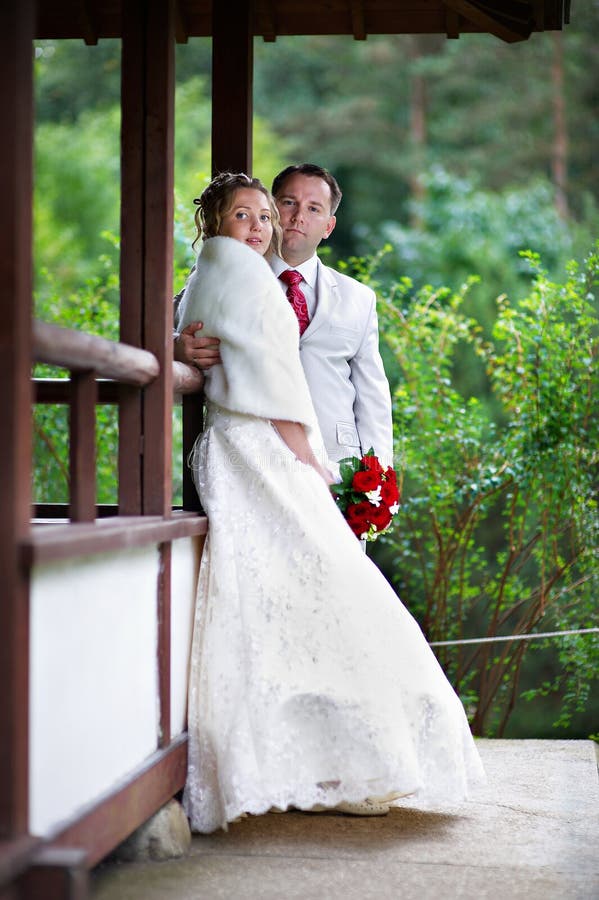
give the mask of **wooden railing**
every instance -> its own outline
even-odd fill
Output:
[[[65,404],[70,407],[69,428],[69,446],[70,502],[67,510],[62,504],[39,504],[36,515],[64,516],[66,512],[72,522],[91,522],[104,515],[118,514],[118,507],[98,508],[95,496],[95,413],[97,404],[118,404],[127,397],[132,388],[142,388],[152,382],[159,374],[159,365],[154,355],[145,350],[36,320],[33,330],[33,361],[61,367],[70,371],[69,379],[35,379],[34,403]],[[173,391],[176,396],[185,397],[199,393],[203,385],[203,374],[197,369],[173,360]],[[202,426],[201,404],[194,402],[186,404],[184,447],[188,446]],[[184,508],[198,511],[197,499],[182,459],[184,479]]]
[[[187,734],[171,735],[170,685],[171,659],[171,564],[173,540],[206,534],[207,519],[194,512],[165,510],[164,514],[120,515],[117,505],[114,517],[97,520],[95,444],[96,404],[113,403],[120,407],[160,378],[159,362],[152,353],[132,346],[37,321],[33,324],[32,361],[57,366],[69,371],[68,379],[34,379],[34,402],[69,405],[70,467],[70,500],[66,524],[33,528],[18,537],[16,545],[23,581],[22,594],[26,605],[32,573],[39,564],[154,544],[159,554],[156,596],[159,727],[155,752],[113,789],[76,813],[72,820],[59,824],[54,832],[42,840],[22,832],[23,824],[13,828],[5,840],[0,840],[0,895],[26,897],[86,897],[87,871],[182,788],[186,774]],[[204,383],[200,371],[173,361],[172,377],[173,393],[189,404],[187,415],[188,438],[201,429],[201,403],[198,397]],[[29,730],[26,725],[7,736],[6,757],[20,778],[16,807],[20,823],[27,823]],[[29,721],[29,615],[18,633],[19,676],[13,692],[18,709],[18,721]],[[135,435],[129,430],[129,439],[143,443],[143,428]]]

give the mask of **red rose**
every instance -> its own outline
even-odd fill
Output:
[[[397,482],[397,475],[394,469],[390,465],[384,472],[386,478],[396,484]]]
[[[362,457],[361,462],[366,470],[375,472],[383,474],[383,468],[377,456],[371,455],[366,455]]]
[[[373,506],[369,516],[371,523],[376,527],[377,531],[382,531],[391,523],[392,516],[388,509],[381,504],[378,508]]]
[[[381,489],[381,498],[384,504],[389,507],[399,502],[400,495],[399,494],[399,490],[395,481],[393,480],[387,480],[383,482]]]
[[[346,511],[346,518],[350,527],[355,535],[360,536],[369,530],[369,511],[374,508],[368,501],[363,501],[355,504],[349,504]]]
[[[365,492],[376,490],[376,488],[382,483],[379,474],[375,471],[359,471],[354,474],[352,482],[352,486],[356,491]]]

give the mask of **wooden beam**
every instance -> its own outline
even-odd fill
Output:
[[[0,841],[0,891],[7,885],[12,885],[18,878],[27,869],[42,845],[42,838],[24,835],[12,840]],[[2,900],[4,895],[0,893]]]
[[[531,3],[518,0],[509,0],[500,10],[498,4],[489,5],[479,0],[444,0],[446,6],[475,26],[477,30],[493,34],[508,43],[525,40],[530,36],[533,27]]]
[[[70,523],[70,507],[68,503],[37,503],[33,505],[32,514],[32,525],[65,524]],[[95,513],[95,519],[110,517],[117,517],[119,512],[117,504],[96,504]]]
[[[35,856],[30,867],[18,882],[18,900],[80,900],[88,900],[89,875],[86,863],[87,856],[85,851],[80,849],[66,848],[42,847]]]
[[[262,35],[264,42],[275,42],[276,38],[276,26],[272,0],[258,0],[255,5],[255,16],[256,26],[254,30],[258,33]]]
[[[86,523],[42,525],[33,529],[31,536],[21,544],[19,559],[23,566],[31,566],[54,561],[72,559],[83,556],[152,545],[187,537],[206,534],[208,527],[206,518],[185,512],[177,512],[167,519],[151,516],[106,518],[93,524]]]
[[[34,392],[34,402],[44,404],[70,404],[72,395],[71,380],[67,378],[38,378],[33,380]],[[173,396],[187,395],[200,395],[204,384],[204,374],[195,367],[173,361]],[[97,404],[119,404],[127,387],[112,380],[96,379],[97,399]],[[196,396],[195,403],[201,405],[201,398]]]
[[[272,40],[275,36],[353,34],[353,28],[348,9],[351,1],[337,0],[253,0],[252,34]],[[102,0],[85,0],[94,14],[93,24],[84,27],[81,16],[73,12],[77,5],[73,0],[38,0],[39,26],[36,33],[37,38],[112,38],[121,36],[121,12],[126,3]],[[401,2],[363,0],[366,33],[370,35],[383,34],[445,34],[445,0],[413,0]],[[176,38],[179,43],[190,37],[209,37],[212,33],[212,0],[177,0],[181,7],[176,19]],[[560,30],[569,20],[570,0],[527,0],[530,6],[542,11],[546,30]],[[494,12],[501,13],[519,0],[486,0],[485,5]],[[486,27],[464,22],[464,32],[487,32]],[[230,9],[233,23],[235,3],[219,0],[226,9]],[[268,23],[269,10],[272,11],[272,28]],[[483,6],[482,0],[476,6]]]
[[[34,404],[70,405],[72,398],[72,385],[71,380],[66,378],[60,379],[46,378],[48,379],[34,379]],[[97,404],[102,405],[117,405],[120,400],[120,385],[115,381],[96,380]]]
[[[534,7],[535,29],[541,31],[545,30],[545,3],[541,0],[533,0]]]
[[[351,14],[351,26],[353,35],[355,40],[366,40],[367,35],[365,25],[363,0],[351,0],[350,6]]]
[[[212,9],[213,54],[212,67],[212,173],[227,171],[252,173],[252,128],[253,42],[249,0],[235,0],[225,3],[220,0],[213,0]]]
[[[98,26],[93,6],[90,0],[79,0],[78,9],[82,27],[84,40],[87,45],[97,45],[98,41]]]
[[[71,404],[71,381],[67,378],[37,378],[33,380],[34,394],[33,402],[41,404]],[[173,362],[173,396],[175,400],[183,395],[200,395],[204,384],[204,374],[196,368],[183,363]],[[97,403],[101,405],[118,405],[122,400],[122,395],[129,387],[113,380],[97,379],[96,384],[98,394]],[[201,398],[196,396],[195,403],[201,405]]]
[[[187,770],[187,735],[176,738],[167,750],[160,750],[155,754],[135,772],[82,814],[77,817],[49,839],[52,846],[81,848],[86,851],[88,867],[95,865],[174,796],[184,786]]]
[[[175,35],[177,43],[188,44],[189,30],[189,23],[182,5],[182,0],[175,0],[174,12],[175,16]]]
[[[446,35],[448,39],[459,39],[460,34],[459,29],[459,14],[453,10],[447,8],[445,15],[445,21]]]
[[[20,544],[29,536],[31,447],[31,386],[32,222],[33,68],[32,51],[35,28],[35,0],[0,4],[0,119],[4,124],[4,136],[0,144],[0,170],[2,181],[2,203],[0,207],[0,282],[2,314],[0,318],[0,408],[2,412],[2,439],[0,445],[0,569],[2,575],[2,601],[0,605],[0,633],[2,640],[0,665],[0,839],[10,838],[28,831],[28,768],[29,608],[27,572],[22,569],[19,557]]]

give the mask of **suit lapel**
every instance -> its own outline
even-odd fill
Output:
[[[326,323],[329,319],[332,311],[340,299],[338,287],[334,272],[322,264],[319,258],[317,269],[317,301],[314,315],[300,340],[300,343],[308,339]]]

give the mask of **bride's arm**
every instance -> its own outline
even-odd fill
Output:
[[[320,464],[309,443],[306,435],[304,427],[301,423],[284,420],[271,420],[282,440],[302,463],[312,466],[325,481],[329,485],[335,481],[331,473]]]

